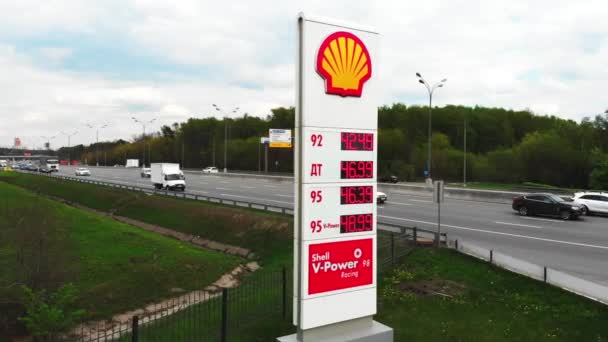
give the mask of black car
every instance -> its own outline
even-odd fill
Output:
[[[385,175],[380,178],[380,182],[389,183],[397,183],[398,181],[398,177],[393,175]]]
[[[53,172],[53,170],[45,167],[42,167],[37,170],[41,173],[46,173],[48,174]]]
[[[578,205],[572,202],[565,201],[562,197],[553,194],[538,193],[534,194],[529,194],[517,197],[513,199],[512,206],[513,209],[523,216],[533,215],[558,217],[565,220],[578,218],[582,213],[582,208]]]

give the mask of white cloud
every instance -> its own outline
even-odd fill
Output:
[[[90,2],[24,0],[0,3],[3,19],[0,26],[0,145],[10,144],[13,135],[32,136],[51,135],[69,126],[83,131],[72,142],[89,142],[93,134],[80,123],[90,121],[112,123],[103,133],[102,138],[129,138],[139,128],[129,120],[130,116],[158,117],[158,125],[187,119],[191,115],[215,115],[210,103],[217,103],[227,108],[238,106],[253,115],[266,115],[273,106],[293,105],[294,92],[295,18],[300,10],[375,26],[382,34],[381,64],[378,70],[386,91],[381,100],[383,104],[399,100],[425,104],[425,91],[416,81],[414,74],[421,71],[430,81],[448,77],[448,84],[436,94],[435,104],[452,104],[498,106],[518,109],[531,108],[536,112],[576,119],[602,112],[607,105],[603,99],[608,83],[608,28],[604,22],[608,12],[605,1],[585,0],[576,2],[564,0],[508,1],[431,0],[418,2],[391,0],[364,2],[315,0],[300,4],[284,1],[218,1],[182,0],[177,2],[141,0]],[[68,32],[86,37],[102,32],[119,33],[134,51],[182,66],[210,70],[207,74],[194,76],[174,75],[167,81],[118,79],[99,73],[77,73],[58,68],[46,70],[2,37],[35,37]],[[58,64],[76,56],[77,46],[66,48],[43,43],[38,50]],[[171,70],[157,70],[171,76]]]

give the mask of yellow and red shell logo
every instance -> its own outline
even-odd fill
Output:
[[[372,67],[370,55],[365,45],[358,37],[351,33],[340,31],[329,35],[323,42],[320,47],[317,57],[317,72],[325,79],[326,87],[326,93],[335,95],[360,97],[362,93],[364,83],[371,78],[372,72]]]

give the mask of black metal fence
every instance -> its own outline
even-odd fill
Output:
[[[71,339],[84,342],[123,341],[245,341],[250,334],[258,335],[265,325],[290,327],[292,316],[292,272],[289,268],[275,271],[263,271],[251,274],[243,280],[239,286],[234,288],[191,292],[120,316],[115,316],[113,322],[97,322],[81,325],[72,332]],[[421,240],[419,234],[430,234],[430,232],[413,227],[403,227],[393,226],[396,232],[378,231],[377,240],[377,265],[379,274],[386,272],[405,258]],[[431,245],[433,240],[425,239]]]
[[[85,342],[122,341],[232,341],[245,340],[250,331],[265,322],[281,323],[286,326],[291,322],[292,310],[292,287],[291,272],[286,269],[275,271],[248,275],[238,287],[204,291],[195,291],[158,303],[150,305],[122,316],[115,316],[112,322],[104,321],[85,323],[74,329],[67,338],[71,340]]]

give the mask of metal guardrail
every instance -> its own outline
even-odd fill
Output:
[[[164,190],[160,190],[135,186],[80,178],[49,174],[42,174],[34,172],[26,172],[35,175],[43,175],[52,178],[77,182],[111,187],[114,188],[141,192],[151,194],[177,198],[188,199],[232,206],[263,210],[267,211],[293,215],[293,209],[274,205],[236,200],[229,199],[211,196],[193,194],[185,192],[180,192]]]
[[[575,276],[549,267],[537,264],[508,255],[495,250],[482,247],[466,242],[461,239],[453,239],[446,242],[447,247],[482,260],[489,262],[489,263],[518,274],[547,283],[560,288],[566,291],[580,295],[601,303],[608,305],[608,286],[584,279]]]
[[[238,207],[255,209],[290,215],[294,215],[294,209],[286,207],[246,201],[228,199],[217,197],[193,194],[189,193],[155,189],[109,182],[92,180],[84,178],[65,176],[51,174],[42,174],[35,172],[21,170],[20,172],[24,172],[35,175],[42,175],[52,178],[110,187],[114,188],[141,192],[156,195],[201,201]],[[436,242],[447,243],[447,234],[441,233],[438,237],[437,232],[416,227],[408,227],[378,220],[378,230],[381,226],[390,228],[382,230],[399,230],[403,235],[410,231],[416,241],[419,232],[423,234],[419,237],[429,238]]]

